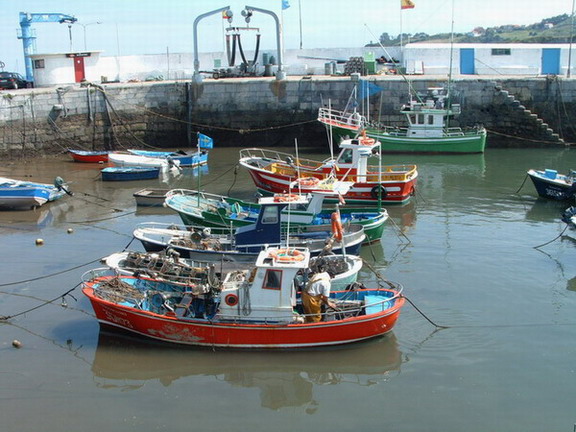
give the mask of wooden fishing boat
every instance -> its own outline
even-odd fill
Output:
[[[571,199],[575,196],[576,190],[576,171],[570,171],[568,175],[560,174],[555,170],[548,169],[542,170],[538,170],[530,169],[527,173],[534,185],[539,196],[549,199],[558,200],[566,200]]]
[[[69,154],[75,162],[90,163],[104,163],[108,162],[108,151],[88,151],[82,150],[68,149]]]
[[[128,166],[124,167],[108,167],[101,170],[101,176],[103,181],[128,181],[152,179],[158,178],[160,173],[160,168],[156,167],[149,167]]]
[[[165,201],[166,206],[177,212],[185,225],[200,225],[214,227],[237,227],[250,225],[255,223],[261,210],[261,205],[257,203],[252,203],[229,197],[186,189],[173,189],[167,193]],[[331,225],[331,212],[322,208],[325,197],[337,195],[331,191],[313,191],[309,197],[301,197],[309,202],[305,205],[291,205],[288,200],[287,207],[283,210],[281,215],[283,224],[300,225]],[[367,243],[378,240],[382,237],[385,223],[388,218],[387,210],[376,211],[372,209],[348,209],[344,207],[339,210],[342,224],[349,223],[363,225]],[[349,188],[339,188],[345,193]]]
[[[174,152],[152,151],[133,149],[128,149],[127,151],[135,155],[157,158],[164,158],[179,162],[179,167],[195,167],[207,164],[208,160],[208,152],[205,150],[200,150],[191,152],[179,151]]]
[[[319,191],[330,187],[330,182],[339,181],[352,182],[352,186],[344,196],[345,201],[350,204],[368,205],[395,204],[405,203],[414,195],[418,174],[416,165],[369,165],[368,161],[371,156],[379,153],[380,143],[373,138],[360,138],[342,140],[339,144],[341,151],[337,157],[319,161],[299,157],[281,152],[257,148],[241,149],[239,164],[248,170],[257,188],[264,193],[284,193],[293,189],[305,193]],[[337,198],[327,198],[327,202],[338,202]]]
[[[168,192],[172,189],[168,188],[144,188],[134,193],[133,193],[137,206],[154,207],[159,207],[163,206]]]
[[[481,126],[465,128],[449,125],[449,120],[461,114],[461,106],[457,104],[452,104],[445,88],[429,88],[426,94],[419,95],[415,98],[411,95],[409,102],[401,107],[400,113],[404,115],[407,121],[408,127],[394,127],[370,120],[356,111],[350,112],[321,107],[318,114],[318,121],[331,130],[336,139],[358,136],[363,133],[368,137],[380,141],[382,145],[381,149],[383,153],[430,153],[443,154],[484,153],[487,133],[485,128]]]
[[[268,248],[259,254],[252,269],[229,272],[219,284],[201,283],[190,285],[179,285],[150,278],[109,274],[110,270],[94,270],[84,274],[82,291],[88,298],[101,325],[113,327],[149,338],[179,344],[231,348],[294,348],[317,347],[345,344],[382,336],[393,329],[405,301],[401,285],[389,282],[386,288],[381,287],[330,292],[330,297],[337,309],[324,311],[321,322],[305,323],[305,314],[293,282],[297,273],[309,267],[310,253],[305,249],[284,249]]]
[[[137,274],[152,277],[157,280],[189,284],[204,280],[216,280],[226,273],[236,270],[244,270],[254,263],[243,263],[196,261],[182,258],[174,251],[169,249],[158,253],[131,251],[125,251],[112,254],[102,259],[102,263],[113,269],[120,274],[127,275]],[[345,289],[357,281],[357,276],[363,265],[362,258],[354,255],[328,255],[320,257],[311,257],[309,266],[297,279],[300,285],[304,283],[310,273],[316,272],[319,264],[323,264],[330,275],[332,289]]]
[[[73,195],[68,189],[66,184],[61,177],[56,177],[53,185],[12,179],[8,178],[0,178],[0,208],[5,209],[28,209],[38,207],[48,202],[57,200],[66,194]]]

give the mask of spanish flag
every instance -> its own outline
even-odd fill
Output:
[[[401,0],[401,9],[411,9],[415,7],[415,6],[412,0]]]

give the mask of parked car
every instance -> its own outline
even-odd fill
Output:
[[[32,83],[26,80],[23,76],[18,73],[10,72],[0,72],[0,89],[9,89],[28,88],[32,87]]]

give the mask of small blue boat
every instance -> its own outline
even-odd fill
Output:
[[[149,151],[145,150],[129,149],[128,152],[140,156],[144,156],[156,158],[165,158],[180,162],[180,167],[194,167],[206,164],[208,160],[208,152],[204,150],[189,152],[180,151],[176,152]]]
[[[105,181],[127,181],[151,179],[155,179],[159,177],[160,169],[159,167],[108,167],[101,170],[102,180]]]
[[[560,174],[555,170],[550,169],[540,170],[535,170],[531,169],[527,173],[534,185],[539,196],[550,199],[557,200],[567,200],[573,198],[576,193],[576,171],[571,171],[569,175]]]
[[[63,180],[57,176],[53,185],[48,184],[17,180],[6,178],[0,178],[0,208],[7,209],[28,209],[38,207],[48,202],[56,200],[60,198],[65,194],[71,194],[67,189]]]

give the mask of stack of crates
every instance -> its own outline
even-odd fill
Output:
[[[345,63],[344,70],[344,75],[350,75],[353,73],[358,73],[361,75],[366,75],[364,61],[363,57],[352,57]]]

